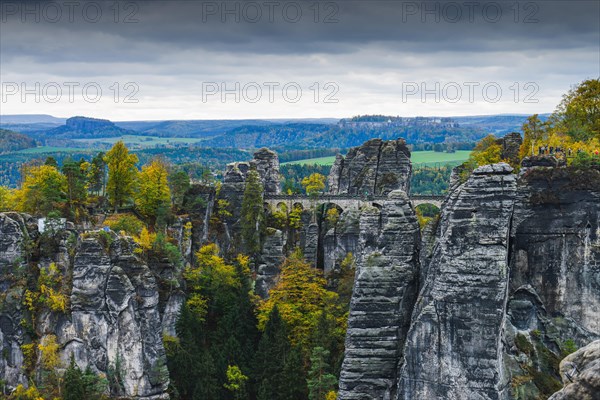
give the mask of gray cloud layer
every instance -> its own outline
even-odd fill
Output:
[[[64,116],[78,113],[118,119],[213,118],[341,116],[371,112],[411,115],[446,115],[486,113],[550,111],[570,85],[600,74],[600,3],[596,1],[548,1],[526,2],[502,1],[413,2],[399,1],[277,1],[147,1],[91,2],[87,1],[27,2],[2,2],[0,31],[1,81],[27,84],[55,82],[96,82],[104,89],[101,101],[93,104],[76,98],[74,103],[39,101],[14,95],[2,102],[2,113],[29,113],[46,112]],[[298,104],[279,99],[252,103],[213,96],[210,101],[202,102],[202,82],[225,82],[229,85],[269,82],[298,82],[304,92]],[[424,83],[429,89],[455,82],[464,90],[458,102],[447,101],[448,93],[443,93],[439,102],[431,95],[423,99],[422,92],[403,100],[402,92],[408,82]],[[464,82],[497,83],[504,93],[497,103],[488,102],[480,92],[473,102],[466,100]],[[133,81],[139,86],[138,103],[115,103],[109,86]],[[336,82],[338,103],[324,103],[322,86],[327,82]],[[537,103],[523,102],[526,82],[535,82]],[[311,86],[317,81],[321,90],[316,104]],[[69,6],[74,12],[70,21]]]

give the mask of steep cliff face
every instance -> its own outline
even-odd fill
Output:
[[[162,341],[162,327],[158,304],[159,298],[157,281],[150,268],[134,254],[135,246],[131,239],[117,238],[106,251],[97,238],[91,237],[82,240],[78,247],[74,258],[71,303],[71,318],[56,330],[58,341],[64,346],[62,351],[64,362],[72,352],[77,363],[83,367],[91,365],[94,370],[105,373],[111,368],[120,369],[122,394],[139,398],[165,398],[168,381],[165,353]],[[51,322],[47,328],[53,328]]]
[[[561,387],[557,364],[571,346],[580,347],[600,337],[600,171],[584,171],[562,168],[527,168],[520,179],[511,232],[510,263],[510,300],[506,309],[507,316],[503,339],[507,344],[506,367],[512,377],[511,384],[513,398],[522,399],[539,397],[546,398]],[[539,164],[536,160],[528,160],[528,163]]]
[[[360,146],[350,149],[345,157],[337,156],[328,178],[329,192],[333,194],[370,195],[386,195],[397,188],[409,193],[411,169],[410,153],[403,138],[393,141],[384,141],[380,139],[372,139]]]
[[[499,399],[503,397],[501,347],[500,336],[504,318],[503,311],[506,301],[508,282],[508,269],[507,252],[510,228],[510,221],[516,189],[516,179],[507,163],[478,168],[467,182],[454,193],[441,217],[438,241],[435,247],[424,286],[417,303],[406,341],[405,356],[399,382],[398,399]]]
[[[167,399],[168,374],[162,335],[171,332],[181,299],[175,292],[172,298],[164,292],[161,306],[159,280],[165,269],[162,263],[161,271],[155,270],[142,260],[132,239],[105,232],[86,232],[78,238],[75,232],[62,230],[52,233],[55,246],[43,250],[43,240],[49,240],[38,233],[35,221],[25,214],[0,214],[0,251],[3,255],[0,261],[0,281],[6,294],[2,301],[0,312],[0,337],[4,354],[9,354],[0,363],[0,373],[9,388],[28,383],[28,378],[41,368],[40,359],[24,349],[33,349],[51,337],[56,340],[62,367],[68,365],[71,355],[82,370],[89,366],[93,372],[113,377],[110,387],[111,395],[139,399]],[[38,297],[34,294],[41,288],[38,276],[45,276],[45,284],[65,296],[66,303],[64,310],[49,303],[49,295]]]
[[[27,378],[22,367],[24,359],[21,347],[25,335],[24,328],[20,323],[24,318],[25,312],[22,300],[25,289],[18,281],[23,278],[23,274],[27,261],[22,255],[22,250],[31,239],[28,226],[33,226],[34,220],[27,215],[14,213],[0,213],[0,293],[0,342],[4,356],[0,358],[0,376],[10,386],[14,387],[20,384],[27,384]]]
[[[548,313],[565,315],[583,329],[600,335],[600,175],[597,171],[579,172],[562,169],[533,169],[524,174],[519,190],[519,200],[516,205],[513,221],[511,256],[511,287],[513,291],[524,285],[531,285],[542,301]]]
[[[323,270],[327,273],[333,270],[338,266],[340,261],[349,253],[357,256],[360,252],[359,240],[360,238],[360,216],[361,214],[359,210],[347,210],[340,215],[340,218],[335,225],[325,233],[323,240]]]
[[[559,375],[559,361],[570,352],[600,338],[600,171],[566,168],[541,160],[525,160],[522,172],[517,177],[506,163],[478,168],[464,185],[455,179],[444,205],[431,250],[423,249],[421,256],[421,290],[412,312],[410,328],[404,335],[399,331],[397,342],[405,345],[397,352],[390,350],[387,354],[395,354],[398,365],[397,376],[391,377],[378,363],[379,355],[364,353],[360,368],[348,369],[353,359],[345,363],[342,378],[352,371],[355,387],[367,387],[375,380],[398,383],[396,394],[389,392],[389,399],[513,399],[517,400],[546,399],[561,388],[561,375],[565,384],[564,362]],[[573,393],[583,393],[600,380],[592,351],[587,351],[587,356],[575,355],[567,359],[575,363],[580,381],[556,395],[557,399],[580,399]],[[355,301],[369,301],[372,308],[380,301],[366,298],[355,291]],[[376,276],[369,285],[386,284],[387,280]],[[385,392],[358,398],[388,398]],[[378,316],[369,320],[374,324],[380,324]],[[353,332],[350,328],[347,339],[350,343]],[[340,391],[340,398],[349,398],[346,393]],[[357,287],[364,283],[357,277]],[[387,323],[393,324],[397,320],[390,318]],[[396,285],[404,288],[404,280]],[[386,337],[386,329],[379,330]]]
[[[417,295],[419,268],[418,248],[419,244],[419,230],[415,215],[407,196],[403,191],[394,191],[377,207],[372,207],[361,210],[359,226],[359,246],[356,263],[357,269],[348,323],[348,331],[346,339],[346,351],[340,378],[339,399],[390,399],[395,395],[398,372],[398,362],[401,358],[405,335],[409,325],[412,308]]]

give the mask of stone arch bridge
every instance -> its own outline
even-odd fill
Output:
[[[339,195],[333,195],[325,194],[319,196],[316,200],[316,204],[324,204],[331,203],[335,204],[344,210],[358,210],[364,205],[373,205],[388,199],[387,196],[354,196],[345,194]],[[312,201],[310,197],[303,195],[283,195],[266,194],[263,201],[273,207],[277,207],[281,203],[286,204],[288,209],[297,204],[301,205],[303,209],[308,209],[312,206]],[[424,203],[432,204],[440,208],[445,196],[410,195],[410,199],[414,207]]]

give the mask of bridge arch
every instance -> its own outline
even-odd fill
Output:
[[[381,208],[383,204],[382,201],[388,200],[386,196],[368,197],[364,197],[349,195],[330,195],[324,194],[313,202],[308,196],[296,195],[297,196],[280,195],[271,195],[265,196],[265,202],[276,207],[280,204],[284,203],[290,212],[295,207],[300,207],[304,210],[309,210],[313,205],[334,204],[343,211],[352,210],[359,210],[362,206],[366,204]],[[419,195],[410,196],[413,207],[423,204],[432,204],[441,209],[444,198],[443,196]]]

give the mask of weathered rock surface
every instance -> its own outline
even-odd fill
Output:
[[[360,223],[360,211],[356,210],[347,210],[341,213],[340,218],[337,222],[334,227],[329,230],[324,236],[323,243],[323,268],[326,274],[338,267],[341,260],[349,253],[357,255],[359,251]]]
[[[281,230],[273,230],[269,232],[264,240],[263,248],[261,254],[261,259],[262,263],[258,266],[255,290],[256,294],[264,298],[268,297],[268,291],[275,285],[277,277],[279,276],[281,265],[284,259],[284,252],[283,247],[284,245],[283,234]]]
[[[409,193],[411,172],[410,153],[403,138],[392,141],[384,141],[380,139],[372,139],[360,146],[350,149],[345,157],[337,156],[334,164],[331,169],[328,179],[329,193],[334,194],[369,195],[386,195],[397,188]]]
[[[75,256],[73,268],[73,286],[71,300],[71,321],[66,323],[56,334],[63,347],[63,362],[68,360],[72,352],[78,365],[84,368],[89,364],[95,371],[106,373],[109,368],[120,368],[122,376],[122,395],[139,398],[167,398],[168,375],[165,353],[162,341],[162,326],[158,306],[158,287],[154,276],[148,267],[134,253],[135,244],[129,239],[121,238],[112,243],[109,255],[95,237],[82,240]]]
[[[22,286],[17,285],[15,281],[21,278],[27,258],[22,257],[24,244],[31,239],[27,224],[34,224],[33,219],[27,215],[14,213],[0,213],[0,293],[0,345],[5,356],[0,358],[0,377],[10,387],[14,387],[20,384],[27,384],[27,378],[22,367],[24,359],[21,345],[25,336],[24,328],[21,323],[24,318],[25,311],[21,301],[25,290]]]
[[[409,330],[404,336],[399,332],[397,342],[405,342],[404,348],[387,352],[396,356],[399,376],[390,378],[387,370],[379,365],[380,355],[363,353],[362,365],[353,376],[355,387],[370,387],[375,380],[399,382],[397,392],[356,395],[360,399],[482,399],[523,400],[548,398],[561,387],[558,363],[565,353],[600,338],[600,170],[583,171],[561,167],[544,159],[531,158],[526,160],[518,178],[507,164],[502,163],[478,168],[463,185],[456,172],[449,194],[444,202],[432,249],[421,249],[421,290],[413,310]],[[552,399],[588,399],[586,391],[599,381],[594,352],[587,349],[585,361],[576,353],[587,372],[579,374],[579,381],[566,387]],[[388,281],[374,276],[371,285]],[[572,358],[567,358],[560,370],[565,382],[565,363]],[[346,375],[349,364],[345,362],[342,377]],[[369,300],[355,293],[356,300]],[[379,300],[371,300],[371,306],[379,305]],[[357,278],[356,287],[366,284]],[[354,332],[349,328],[348,342]],[[378,317],[372,317],[373,323],[379,323]],[[404,280],[396,285],[404,288]],[[384,338],[388,331],[380,329]],[[340,391],[341,399],[348,395]]]
[[[4,356],[0,360],[0,375],[9,389],[30,382],[27,376],[26,363],[22,345],[41,343],[49,336],[55,336],[59,347],[59,355],[63,366],[68,365],[71,355],[82,370],[89,366],[95,373],[108,374],[110,369],[120,376],[118,387],[111,387],[112,394],[135,399],[166,399],[169,380],[162,340],[162,333],[174,333],[174,320],[182,300],[178,294],[165,299],[161,315],[157,277],[162,272],[153,270],[134,252],[137,246],[131,238],[90,231],[78,239],[74,232],[62,231],[55,234],[58,244],[53,254],[39,254],[37,239],[39,235],[35,221],[25,214],[0,213],[0,282],[3,292],[0,302],[0,342]],[[52,263],[60,273],[61,285],[67,284],[70,297],[68,308],[65,312],[53,311],[39,303],[34,310],[24,308],[24,300],[28,269],[47,269]],[[38,368],[39,361],[34,359],[32,367]]]
[[[278,154],[266,148],[262,148],[255,152],[254,155],[253,160],[249,161],[251,165],[255,165],[263,183],[265,194],[279,194],[281,191],[280,187],[279,164]]]
[[[565,387],[560,391],[551,396],[549,400],[596,400],[600,399],[600,341],[595,341],[571,354],[563,359],[560,364],[560,373]]]
[[[441,217],[439,236],[430,264],[427,277],[415,308],[404,352],[404,359],[398,389],[398,399],[502,399],[504,379],[502,375],[501,344],[500,340],[508,285],[508,266],[507,253],[511,216],[516,189],[516,179],[507,163],[477,168],[469,180],[454,193]]]
[[[524,176],[519,192],[519,201],[515,209],[513,227],[514,246],[511,250],[511,287],[515,288],[529,283],[539,295],[548,313],[568,316],[580,327],[596,335],[600,335],[600,171],[579,172],[555,169],[551,170],[533,170]]]
[[[395,395],[398,373],[398,363],[401,358],[405,335],[409,325],[412,308],[417,296],[419,268],[419,230],[415,215],[407,196],[402,190],[390,192],[388,200],[383,201],[380,209],[374,207],[362,210],[360,216],[360,230],[359,249],[356,264],[357,270],[350,311],[346,341],[346,351],[340,379],[339,399],[391,399]]]

